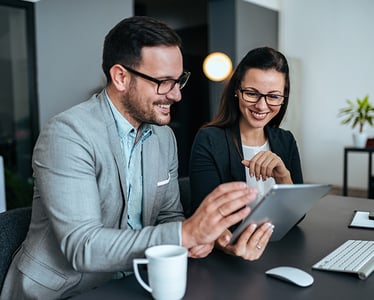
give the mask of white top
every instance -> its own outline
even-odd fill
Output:
[[[265,181],[261,179],[257,181],[256,177],[251,177],[249,174],[249,169],[245,166],[246,181],[249,187],[253,188],[257,188],[258,192],[258,195],[255,201],[250,204],[252,208],[262,196],[269,190],[270,190],[271,186],[275,184],[275,182],[274,178],[270,177],[265,180]],[[268,141],[263,145],[261,146],[250,146],[242,145],[243,153],[245,161],[246,160],[251,160],[258,152],[262,151],[266,151],[270,150],[270,147]]]

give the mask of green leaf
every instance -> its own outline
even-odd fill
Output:
[[[362,98],[363,99],[358,98],[354,101],[347,99],[346,102],[347,106],[343,108],[339,109],[338,117],[344,117],[341,123],[345,125],[351,125],[353,130],[358,124],[360,132],[361,132],[365,124],[370,124],[368,125],[373,126],[374,112],[374,106],[370,103],[369,98],[369,94]]]

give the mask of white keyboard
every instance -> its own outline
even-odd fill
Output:
[[[365,279],[373,272],[374,268],[374,241],[358,240],[348,240],[318,262],[311,268],[315,269],[329,271],[342,272],[353,273],[357,274],[360,279]]]

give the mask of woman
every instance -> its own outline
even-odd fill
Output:
[[[224,89],[216,116],[197,133],[192,148],[190,162],[191,197],[193,210],[197,208],[206,195],[221,183],[233,181],[246,181],[249,186],[257,189],[260,197],[275,183],[282,184],[303,183],[300,159],[295,139],[290,131],[279,128],[287,109],[290,89],[289,70],[288,64],[284,55],[268,46],[250,50],[238,65]],[[218,239],[216,244],[226,252],[248,259],[258,259],[271,236],[272,228],[271,224],[266,223],[257,229],[250,228],[242,235],[237,244],[232,246],[227,245],[232,233],[227,232]]]

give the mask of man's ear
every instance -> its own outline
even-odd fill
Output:
[[[110,71],[111,79],[112,77],[112,82],[115,87],[118,91],[126,91],[130,80],[130,75],[128,71],[120,65],[116,64],[111,67]]]

